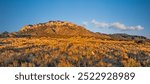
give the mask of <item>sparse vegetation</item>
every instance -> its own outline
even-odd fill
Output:
[[[150,43],[144,44],[145,45],[141,44],[134,43],[134,41],[114,41],[108,40],[106,41],[98,39],[88,38],[75,37],[67,38],[49,38],[42,37],[40,38],[1,38],[0,41],[0,66],[25,66],[23,67],[46,66],[52,67],[61,66],[68,66],[72,67],[73,66],[80,67],[84,67],[88,66],[92,67],[94,66],[98,67],[103,66],[119,66],[123,67],[144,66],[150,66]]]
[[[63,35],[53,34],[54,35],[48,34],[49,36],[32,36],[33,32],[28,31],[28,33],[24,32],[25,31],[26,31],[26,27],[21,30],[23,33],[19,32],[15,33],[14,36],[15,37],[0,38],[0,66],[3,66],[8,67],[6,66],[15,67],[149,67],[150,65],[150,42],[148,41],[139,41],[141,40],[136,41],[132,39],[128,40],[122,40],[124,39],[117,40],[113,38],[113,39],[107,35],[101,35],[88,32],[86,34],[91,34],[88,36],[84,36],[80,34],[81,33],[85,34],[83,31],[79,33],[77,34],[79,35],[67,35],[61,34]],[[31,28],[27,28],[28,29],[32,29],[31,27],[45,26],[44,25],[43,23],[38,25],[27,25]],[[63,22],[59,22],[58,24],[66,27],[69,23]],[[50,22],[45,25],[49,25],[56,22],[52,21]],[[74,31],[74,34],[78,31],[71,27],[75,30],[69,30],[70,31]],[[40,30],[38,30],[37,35],[39,34],[41,35],[43,32],[40,34]],[[61,32],[56,29],[55,28],[55,32]],[[78,27],[78,26],[70,24],[69,25],[75,26]],[[69,31],[64,31],[65,33]]]

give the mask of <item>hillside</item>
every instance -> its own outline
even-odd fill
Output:
[[[90,31],[83,27],[69,22],[57,21],[48,21],[50,22],[40,24],[30,25],[25,26],[18,31],[16,32],[8,33],[10,32],[5,32],[1,34],[0,35],[0,67],[4,66],[5,67],[9,66],[14,67],[149,67],[150,65],[150,40],[142,36],[135,36],[124,34],[111,34],[111,35],[99,33],[95,33]]]
[[[119,33],[121,34],[110,34],[109,36],[114,39],[123,40],[148,40],[146,37],[142,36],[133,35],[123,34]]]
[[[26,34],[34,36],[51,36],[56,35],[54,36],[58,35],[71,36],[94,36],[94,33],[81,26],[79,26],[70,22],[60,21],[49,21],[49,22],[32,25],[30,25],[24,26],[24,27],[20,29],[19,33],[24,34]]]

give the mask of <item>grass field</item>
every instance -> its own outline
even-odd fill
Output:
[[[119,41],[115,40],[99,39],[92,37],[85,37],[75,36],[77,37],[59,38],[41,37],[35,38],[37,37],[25,38],[0,38],[0,66],[19,67],[142,67],[146,67],[150,66],[150,44],[149,42],[141,43],[137,43],[134,41]]]

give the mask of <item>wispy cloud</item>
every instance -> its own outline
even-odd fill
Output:
[[[84,24],[83,22],[84,26],[92,25],[97,28],[113,28],[121,30],[142,30],[145,28],[140,25],[134,26],[126,26],[126,25],[119,22],[108,23],[104,22],[99,22],[93,19],[93,20],[89,22],[84,22]]]
[[[89,23],[85,21],[83,22],[83,26],[88,26]]]

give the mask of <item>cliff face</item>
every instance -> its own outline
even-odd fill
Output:
[[[36,25],[30,25],[24,26],[24,27],[20,29],[19,33],[23,34],[27,34],[37,36],[42,36],[57,35],[64,35],[79,36],[91,36],[95,35],[94,33],[90,31],[85,29],[84,27],[80,26],[77,25],[70,22],[58,21],[50,21],[46,23],[34,24]]]

